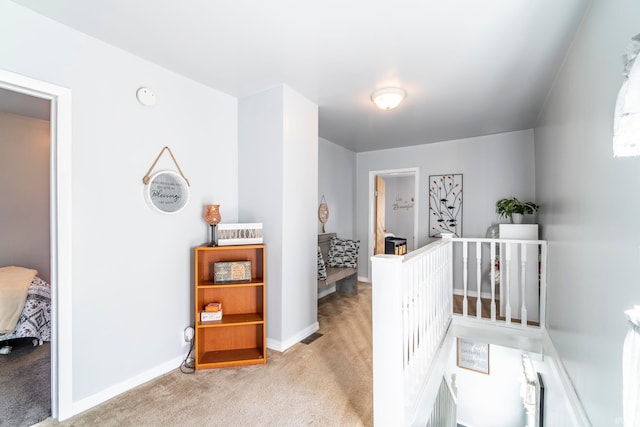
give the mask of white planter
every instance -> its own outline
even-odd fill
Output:
[[[523,214],[515,213],[511,215],[511,220],[513,224],[522,224],[524,215]]]

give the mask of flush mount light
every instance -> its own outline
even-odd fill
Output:
[[[396,108],[400,104],[407,94],[405,90],[401,88],[395,87],[388,87],[386,88],[378,89],[371,94],[371,100],[380,108],[384,110],[390,110]]]

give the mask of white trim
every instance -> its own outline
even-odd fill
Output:
[[[71,103],[71,91],[66,88],[0,69],[0,88],[6,89],[51,101],[51,146],[50,150],[51,174],[50,184],[51,188],[51,270],[52,304],[51,371],[51,398],[52,418],[61,421],[73,415],[72,400],[73,371],[72,366],[72,272],[72,239],[71,202],[72,198],[71,159],[72,134],[71,121],[72,112]]]
[[[373,256],[375,244],[374,239],[375,217],[375,176],[385,177],[414,176],[414,219],[413,234],[412,238],[413,242],[413,250],[418,249],[419,245],[418,239],[419,231],[419,210],[420,205],[419,194],[420,181],[419,176],[419,167],[407,168],[373,171],[369,171],[369,203],[368,214],[369,212],[368,229],[367,268],[367,275],[371,278],[371,257]]]
[[[319,330],[319,323],[315,322],[299,332],[293,336],[284,341],[275,340],[267,337],[267,344],[266,342],[268,348],[276,351],[283,352],[318,330]]]
[[[372,283],[370,278],[361,276],[358,276],[357,280],[360,282],[368,283],[370,284]]]
[[[183,358],[184,357],[180,356],[156,366],[153,368],[99,392],[73,403],[73,413],[76,414],[83,412],[138,386],[152,380],[177,368],[182,364]]]

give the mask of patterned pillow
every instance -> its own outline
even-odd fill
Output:
[[[346,267],[357,268],[357,259],[360,241],[359,240],[341,239],[334,236],[330,242],[330,246],[328,254],[328,266],[333,267]]]
[[[327,274],[326,267],[322,254],[320,247],[318,245],[317,250],[317,280],[326,280],[327,278]]]

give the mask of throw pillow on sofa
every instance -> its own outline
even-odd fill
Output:
[[[326,267],[320,247],[318,245],[317,250],[317,267],[318,271],[317,276],[317,280],[326,280],[327,278],[327,274]]]
[[[344,239],[333,237],[330,243],[330,246],[328,254],[328,267],[346,267],[357,268],[357,259],[360,241],[356,240]]]

